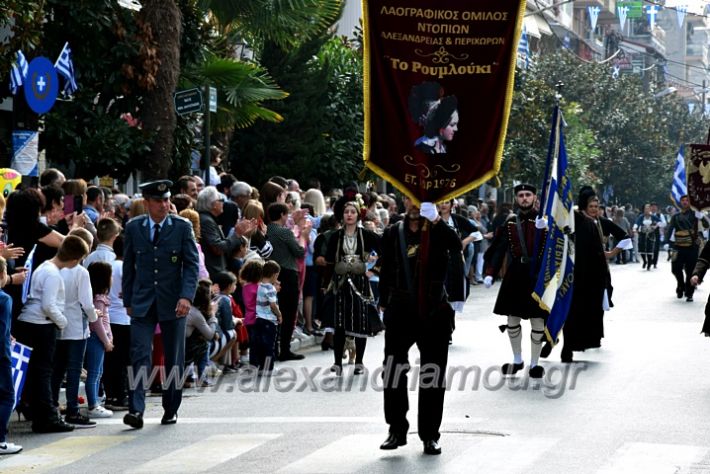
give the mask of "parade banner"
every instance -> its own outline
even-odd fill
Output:
[[[687,192],[691,207],[697,211],[710,210],[710,144],[690,144],[685,146],[686,152],[686,166]]]
[[[417,203],[424,201],[440,202],[455,197],[483,184],[499,173],[512,97],[516,58],[526,0],[410,0],[406,2],[391,0],[363,0],[365,49],[364,75],[365,115],[364,159],[366,167],[385,179]]]
[[[550,176],[545,176],[541,214],[547,219],[548,228],[540,270],[532,296],[549,315],[546,322],[545,333],[548,341],[554,346],[566,319],[571,303],[573,291],[575,248],[574,242],[571,237],[575,229],[573,206],[574,202],[568,170],[567,156],[562,125],[563,121],[561,112],[557,106],[553,114],[553,126],[551,135],[546,169]]]

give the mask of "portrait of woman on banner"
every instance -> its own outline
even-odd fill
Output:
[[[413,87],[410,93],[409,102],[410,112],[414,121],[423,129],[423,135],[416,140],[414,144],[415,148],[426,154],[447,154],[446,142],[451,142],[458,129],[459,116],[457,108],[459,102],[455,96],[443,96],[443,89],[437,82],[425,82]]]

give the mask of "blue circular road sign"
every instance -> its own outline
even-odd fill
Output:
[[[27,75],[24,80],[24,91],[26,100],[30,108],[37,114],[43,114],[49,111],[54,104],[58,93],[58,77],[53,64],[50,60],[44,57],[36,57],[30,62]]]

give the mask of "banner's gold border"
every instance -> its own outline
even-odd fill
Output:
[[[514,82],[517,57],[516,53],[522,30],[526,5],[526,0],[519,0],[518,12],[514,40],[511,46],[510,63],[510,68],[507,80],[502,123],[495,155],[493,168],[476,180],[456,189],[440,198],[437,202],[443,202],[457,197],[478,187],[499,174],[502,160],[514,90]],[[371,116],[372,112],[370,91],[371,89],[370,46],[370,29],[368,13],[368,6],[369,0],[361,0],[363,24],[363,38],[364,42],[363,61],[363,68],[364,80],[363,84],[364,98],[364,135],[363,158],[366,166],[376,174],[386,180],[416,204],[421,205],[420,200],[402,183],[379,166],[370,161],[371,151]]]

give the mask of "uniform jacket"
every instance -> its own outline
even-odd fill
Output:
[[[145,316],[153,303],[157,303],[158,320],[170,320],[176,318],[175,310],[178,299],[183,298],[193,301],[198,281],[199,260],[197,247],[190,222],[177,216],[169,215],[161,229],[159,239],[155,247],[151,240],[151,221],[147,214],[132,219],[126,224],[125,235],[122,286],[124,306],[132,309],[131,317],[138,318]]]

